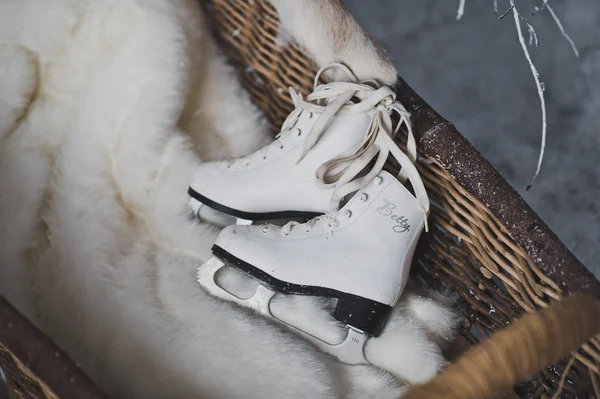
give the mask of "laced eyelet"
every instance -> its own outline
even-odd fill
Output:
[[[368,199],[368,195],[366,193],[362,193],[360,197],[360,199],[362,202],[366,202]]]
[[[376,176],[376,178],[374,180],[375,184],[380,185],[383,183],[383,178],[380,176]]]
[[[347,218],[350,218],[352,216],[352,212],[349,210],[345,210],[345,212],[344,213]]]

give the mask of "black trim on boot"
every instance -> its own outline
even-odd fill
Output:
[[[316,286],[293,284],[278,279],[233,255],[217,245],[213,245],[212,251],[215,256],[226,263],[243,271],[274,289],[285,294],[306,295],[337,298],[338,300],[334,316],[339,321],[372,336],[379,336],[392,310],[391,306],[355,295],[329,288]]]
[[[305,211],[288,211],[266,212],[262,213],[254,212],[248,212],[234,209],[220,204],[198,193],[189,186],[188,192],[189,196],[206,205],[220,212],[239,218],[247,220],[258,221],[293,218],[294,219],[302,219],[309,220],[315,217],[322,215],[322,213]]]

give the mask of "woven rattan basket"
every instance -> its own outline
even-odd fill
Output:
[[[523,315],[545,309],[554,301],[578,292],[584,292],[599,298],[600,284],[473,146],[448,122],[423,101],[401,78],[397,88],[399,99],[411,113],[422,161],[418,164],[433,204],[430,220],[431,232],[423,237],[412,268],[414,277],[422,279],[430,285],[448,287],[461,295],[465,319],[461,336],[466,347],[475,344]],[[310,58],[293,42],[284,47],[276,45],[279,21],[276,11],[263,0],[205,0],[204,5],[212,21],[215,34],[238,69],[240,78],[256,103],[264,112],[275,133],[293,106],[287,92],[288,86],[299,86],[304,93],[309,92],[316,67]],[[61,398],[100,397],[90,382],[65,359],[58,363],[47,354],[57,350],[42,336],[11,310],[0,314],[0,326],[8,320],[19,320],[22,331],[0,333],[0,364],[8,378],[14,398],[53,398],[50,388]],[[592,339],[558,363],[519,383],[508,397],[549,398],[559,390],[562,398],[598,398],[600,371],[600,336]],[[24,334],[32,345],[25,350],[14,334]],[[551,324],[543,324],[554,340],[561,337]],[[569,309],[570,313],[583,312],[574,301]],[[522,327],[523,343],[526,348],[532,338],[524,333]],[[80,381],[69,389],[68,380]],[[43,362],[31,362],[32,358],[43,358]],[[468,377],[461,382],[470,384]]]

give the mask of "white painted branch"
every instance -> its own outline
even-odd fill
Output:
[[[517,8],[515,7],[514,0],[510,0],[515,24],[521,46],[525,56],[529,64],[532,73],[534,77],[540,101],[542,116],[542,137],[540,153],[537,166],[536,171],[531,181],[527,187],[527,191],[532,186],[540,171],[545,151],[547,128],[547,113],[544,92],[544,88],[539,76],[539,74],[532,60],[522,31],[520,15]]]
[[[540,46],[539,45],[539,42],[537,34],[531,23],[524,19],[522,19],[526,24],[528,28],[529,34],[529,46],[530,46],[535,42],[536,47]]]
[[[571,38],[566,32],[560,20],[548,2],[548,0],[544,0],[544,7],[546,7],[562,34],[569,43],[576,57],[579,57],[579,53],[574,42]]]
[[[544,84],[541,80],[538,72],[531,58],[523,32],[521,24],[521,19],[527,25],[529,36],[529,46],[535,42],[536,47],[540,44],[535,30],[532,25],[528,20],[521,16],[515,4],[515,0],[510,0],[510,8],[497,18],[502,19],[512,11],[520,45],[534,77],[540,101],[540,105],[542,113],[542,135],[540,152],[535,173],[527,188],[528,191],[535,181],[540,172],[545,152],[547,129],[547,112],[544,92],[545,92]],[[554,20],[560,31],[565,38],[569,43],[576,56],[579,57],[579,53],[573,41],[566,32],[560,20],[550,5],[548,0],[543,0],[542,5],[534,8],[534,14],[546,7]],[[466,0],[460,0],[459,6],[456,19],[460,20],[464,14],[465,4]],[[498,0],[493,0],[494,11],[498,16]]]
[[[460,0],[456,18],[458,20],[460,20],[464,14],[464,12],[466,0]]]

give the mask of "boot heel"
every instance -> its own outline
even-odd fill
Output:
[[[374,301],[356,296],[352,297],[339,298],[334,315],[336,319],[369,335],[374,336],[379,336],[383,329],[393,307]]]

